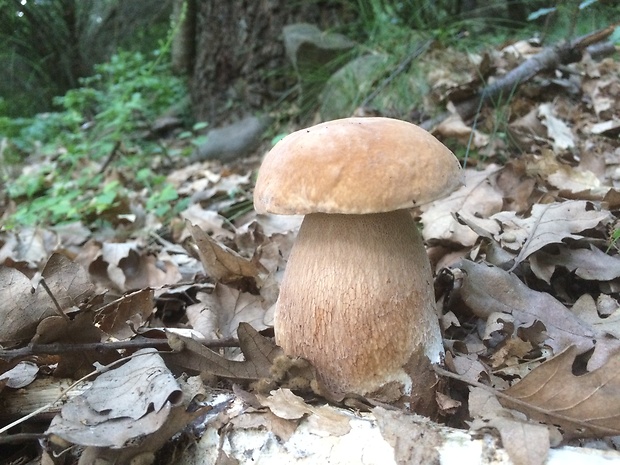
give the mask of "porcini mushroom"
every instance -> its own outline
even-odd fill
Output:
[[[305,215],[286,267],[275,312],[275,340],[288,355],[304,357],[314,365],[326,386],[334,392],[367,395],[392,382],[398,383],[406,395],[412,381],[403,368],[413,358],[427,357],[433,364],[441,361],[443,348],[436,310],[430,264],[420,235],[408,209],[447,194],[461,184],[460,166],[455,156],[432,135],[411,123],[387,118],[347,118],[328,122],[294,132],[278,142],[265,157],[259,171],[254,193],[255,209],[260,213]]]

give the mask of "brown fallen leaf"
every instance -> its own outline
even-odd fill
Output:
[[[196,298],[201,302],[187,307],[187,316],[192,328],[198,331],[208,339],[212,339],[236,337],[237,328],[241,322],[249,323],[259,331],[268,328],[264,322],[266,310],[263,297],[259,296],[233,288],[224,284],[217,283],[212,293],[199,292]]]
[[[145,288],[135,292],[130,293],[96,310],[94,321],[97,327],[108,335],[118,339],[122,339],[129,338],[135,334],[133,328],[138,328],[143,325],[154,312],[154,305],[153,290],[149,288]]]
[[[563,267],[572,272],[577,276],[585,280],[606,281],[610,281],[620,277],[620,257],[608,255],[592,245],[589,249],[570,249],[566,247],[561,247],[559,253],[553,254],[539,251],[530,257],[530,263],[532,270],[539,278],[544,280],[549,284],[556,267]]]
[[[539,321],[544,324],[546,336],[544,341],[557,353],[571,345],[575,345],[578,349],[582,353],[592,348],[597,335],[596,331],[583,321],[574,315],[560,302],[549,294],[532,290],[514,275],[499,268],[464,260],[458,265],[465,273],[460,293],[464,302],[478,317],[486,319],[494,313],[503,313],[513,316],[515,327],[528,327]]]
[[[574,313],[589,324],[595,329],[602,333],[606,333],[620,339],[620,309],[616,302],[614,311],[603,318],[599,313],[598,307],[592,296],[588,294],[583,294],[575,303],[572,308],[573,313]],[[600,294],[599,300],[605,295]]]
[[[271,392],[269,396],[258,395],[257,397],[262,406],[268,407],[273,414],[280,418],[290,420],[297,420],[307,416],[309,421],[313,426],[313,431],[334,436],[341,436],[349,433],[351,429],[349,417],[340,413],[328,406],[313,406],[306,403],[303,398],[296,395],[289,389],[281,388]]]
[[[524,412],[531,418],[546,423],[559,425],[562,429],[566,439],[581,437],[594,437],[620,435],[620,404],[617,399],[620,388],[620,358],[619,353],[610,358],[606,364],[594,370],[579,376],[573,375],[572,368],[579,351],[575,346],[571,346],[556,356],[537,367],[523,379],[502,393],[509,397],[501,396],[500,401],[504,406]]]
[[[514,465],[542,465],[546,462],[550,445],[550,437],[549,430],[546,426],[528,422],[517,418],[509,411],[503,408],[491,392],[477,387],[471,387],[469,398],[469,408],[470,414],[474,419],[470,426],[472,430],[478,430],[486,428],[494,428],[499,432],[503,446],[507,451]]]
[[[420,216],[424,225],[423,237],[426,241],[433,240],[447,241],[471,247],[478,239],[478,235],[468,227],[460,223],[452,216],[457,210],[461,215],[485,219],[501,210],[503,202],[503,197],[500,191],[489,181],[500,169],[497,165],[489,165],[484,171],[464,170],[464,185],[447,197],[433,202],[422,207],[424,213]],[[492,221],[489,227],[497,226]],[[499,233],[499,229],[493,232]]]
[[[561,243],[565,238],[580,239],[584,237],[578,233],[609,221],[612,215],[607,211],[596,211],[589,202],[575,200],[545,204],[535,204],[532,208],[530,216],[525,218],[518,217],[515,212],[503,211],[492,216],[501,226],[501,233],[495,235],[495,239],[504,247],[512,251],[520,251],[515,263],[520,262],[546,245],[556,243]]]
[[[201,261],[207,274],[216,281],[225,282],[230,282],[242,278],[257,278],[260,271],[257,264],[248,259],[241,256],[229,248],[211,238],[208,234],[198,227],[193,225],[188,222],[187,226],[191,233],[196,243]]]
[[[122,447],[131,441],[135,444],[139,438],[157,431],[164,425],[174,405],[179,405],[181,396],[180,388],[155,349],[142,349],[134,354],[133,358],[120,367],[102,373],[85,392],[69,401],[51,423],[47,431],[75,444],[102,447]]]
[[[46,317],[58,314],[56,303],[62,311],[78,306],[92,297],[94,289],[88,278],[87,274],[81,266],[72,262],[62,254],[53,254],[49,259],[42,273],[45,282],[50,292],[48,293],[40,283],[35,289],[31,280],[19,271],[13,268],[0,266],[0,319],[2,323],[0,327],[0,343],[9,343],[31,338],[35,333],[38,323]]]
[[[169,332],[167,334],[171,347],[179,348],[177,352],[162,354],[165,360],[176,365],[198,372],[205,372],[213,375],[236,380],[252,380],[267,379],[272,376],[271,369],[277,357],[283,354],[281,349],[268,339],[263,337],[247,323],[241,323],[237,331],[240,347],[247,360],[237,361],[228,359],[211,350],[192,338]]]

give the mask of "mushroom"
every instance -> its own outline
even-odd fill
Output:
[[[431,268],[422,239],[408,209],[446,195],[461,184],[460,165],[455,156],[431,134],[410,123],[388,118],[372,117],[334,120],[294,132],[279,141],[265,157],[259,171],[254,192],[254,208],[260,213],[305,215],[286,267],[275,311],[275,339],[287,355],[304,357],[313,364],[325,385],[333,392],[369,395],[394,382],[403,395],[411,394],[412,379],[403,367],[427,357],[431,363],[441,363],[443,356],[443,345],[436,312]]]

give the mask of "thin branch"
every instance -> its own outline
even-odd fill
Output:
[[[67,321],[71,320],[69,318],[63,311],[57,300],[51,290],[48,286],[45,280],[46,279],[42,277],[39,282],[39,283],[44,289],[47,293],[48,295],[51,299],[59,316],[63,317],[63,318]]]
[[[21,348],[0,350],[0,359],[9,361],[18,358],[22,358],[35,355],[56,355],[75,352],[92,351],[102,352],[107,351],[113,351],[129,349],[153,348],[160,349],[170,349],[167,339],[140,338],[131,340],[110,342],[73,344],[67,343],[34,344]],[[199,342],[208,348],[240,347],[237,339],[231,339],[213,340],[203,340]]]
[[[481,106],[492,101],[496,102],[502,95],[506,95],[542,71],[554,69],[561,65],[575,62],[581,59],[582,54],[589,46],[606,40],[620,23],[615,23],[606,28],[591,33],[569,42],[556,45],[545,49],[525,61],[504,75],[498,78],[491,84],[484,87],[474,96],[456,105],[456,111],[464,121],[475,115]],[[451,115],[447,112],[424,122],[419,126],[429,130]]]

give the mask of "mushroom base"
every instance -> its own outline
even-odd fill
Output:
[[[313,213],[306,215],[289,258],[276,308],[275,321],[276,341],[288,355],[304,357],[314,365],[326,386],[334,392],[344,393],[349,392],[364,395],[381,390],[386,385],[399,384],[402,394],[411,394],[412,379],[403,367],[412,365],[412,358],[427,357],[433,363],[439,363],[443,355],[442,339],[437,318],[430,265],[421,237],[408,211],[400,210],[394,212],[358,215]]]

